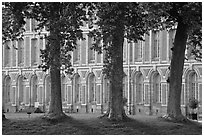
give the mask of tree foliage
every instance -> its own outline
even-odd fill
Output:
[[[169,94],[167,110],[167,116],[177,120],[185,120],[184,116],[182,115],[180,106],[181,94],[182,78],[184,63],[185,55],[185,51],[187,46],[192,49],[192,54],[194,54],[196,59],[201,61],[202,55],[201,49],[202,49],[202,12],[202,2],[171,2],[169,3],[149,3],[145,4],[145,6],[149,15],[150,20],[152,19],[156,21],[153,26],[153,28],[156,27],[160,29],[171,29],[171,27],[176,27],[176,33],[173,47],[172,48],[172,56],[170,68],[170,77],[169,81],[170,83],[169,90]]]
[[[116,47],[117,46],[112,44],[113,36],[116,35],[118,27],[116,26],[120,25],[122,27],[123,35],[123,39],[125,38],[130,42],[136,42],[139,40],[143,40],[144,33],[146,33],[147,29],[145,21],[146,14],[145,11],[140,4],[135,2],[133,3],[128,3],[116,2],[112,3],[105,2],[101,3],[94,3],[90,6],[92,6],[91,10],[92,14],[91,18],[92,20],[90,24],[90,28],[95,27],[90,33],[89,35],[94,38],[95,43],[93,45],[93,49],[97,50],[100,53],[103,49],[105,54],[104,69],[104,73],[108,76],[110,76],[112,65],[114,60],[112,59],[113,55],[116,55],[119,54],[114,52]],[[102,40],[102,45],[101,43]]]
[[[148,14],[147,19],[147,23],[149,24],[145,25],[151,29],[157,29],[161,30],[165,29],[170,30],[168,29],[176,28],[178,21],[178,20],[182,20],[183,23],[187,25],[188,29],[188,35],[187,48],[191,49],[191,55],[193,55],[194,56],[196,60],[201,61],[202,57],[202,3],[200,2],[156,2],[154,3],[142,3],[143,6],[146,10]]]
[[[25,2],[19,3],[10,2],[4,3],[3,14],[4,18],[3,29],[5,26],[5,30],[3,30],[3,36],[4,40],[15,40],[19,38],[23,38],[24,28],[26,18],[36,20],[38,23],[36,31],[40,36],[44,28],[50,33],[44,36],[47,42],[45,49],[41,50],[41,54],[42,62],[39,66],[44,71],[49,69],[50,73],[51,81],[51,99],[49,108],[48,117],[55,117],[57,118],[65,115],[62,113],[61,86],[61,82],[60,71],[63,70],[68,73],[72,73],[71,64],[70,62],[71,56],[69,52],[74,50],[77,46],[77,40],[83,39],[81,27],[83,24],[83,22],[86,18],[86,11],[84,8],[83,3],[75,3],[53,2],[48,3],[42,2],[33,2],[29,3]]]
[[[83,3],[76,3],[50,2],[52,3],[46,2],[38,2],[32,3],[20,2],[18,3],[12,2],[8,3],[4,3],[3,14],[3,41],[10,40],[18,40],[19,38],[23,38],[25,30],[24,26],[26,22],[26,18],[35,19],[38,23],[35,29],[36,33],[40,35],[44,28],[49,32],[53,32],[57,35],[43,35],[47,42],[46,45],[46,49],[41,50],[41,55],[43,64],[38,65],[45,71],[50,68],[51,65],[54,65],[58,67],[58,69],[65,69],[68,73],[72,73],[72,69],[68,69],[71,67],[70,61],[71,57],[69,52],[74,50],[77,45],[77,40],[84,39],[82,35],[82,31],[80,27],[83,26],[83,23],[86,19],[86,11],[84,8]],[[53,45],[56,44],[56,41],[60,41],[60,45],[54,45],[60,48],[61,51],[60,62],[54,62],[53,58],[56,54],[56,51]]]
[[[139,40],[143,40],[144,35],[147,31],[147,27],[143,27],[146,25],[145,20],[146,16],[146,12],[140,4],[135,2],[133,3],[129,3],[113,2],[115,3],[107,2],[99,3],[92,3],[91,7],[89,11],[89,20],[89,25],[92,30],[89,35],[93,38],[95,42],[92,48],[102,53],[102,49],[105,56],[103,72],[107,77],[110,80],[109,107],[106,114],[103,116],[107,116],[110,119],[117,120],[121,120],[126,119],[126,117],[123,106],[124,106],[123,102],[123,98],[122,83],[124,75],[123,66],[123,49],[124,39],[128,39],[128,43],[132,42],[136,42]]]

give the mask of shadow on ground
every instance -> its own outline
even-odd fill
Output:
[[[182,123],[178,123],[170,122],[154,117],[132,116],[129,120],[125,121],[118,122],[114,122],[104,119],[97,118],[97,115],[93,115],[83,114],[84,115],[76,114],[72,114],[66,118],[61,121],[49,121],[45,120],[38,116],[33,118],[28,119],[14,119],[4,120],[2,124],[2,134],[5,135],[7,134],[12,135],[47,135],[87,135],[162,135],[185,135],[202,134],[202,125],[197,123],[187,123],[189,124]]]

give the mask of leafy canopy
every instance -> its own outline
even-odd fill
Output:
[[[147,19],[148,27],[150,27],[150,29],[167,29],[167,30],[171,29],[177,25],[178,21],[181,21],[188,26],[188,35],[187,48],[191,48],[192,49],[191,54],[194,55],[196,60],[201,61],[202,57],[202,3],[200,2],[156,2],[152,3],[142,3],[143,6],[148,14]]]
[[[68,74],[72,72],[70,60],[71,58],[69,51],[73,51],[77,44],[77,40],[83,39],[81,27],[86,19],[86,14],[85,3],[53,2],[30,2],[32,3],[22,2],[18,3],[12,2],[9,3],[5,2],[3,10],[3,28],[5,28],[3,31],[3,40],[17,40],[23,37],[23,34],[25,31],[24,27],[25,23],[25,19],[28,18],[35,19],[38,23],[36,29],[35,27],[36,32],[40,35],[44,27],[49,33],[49,35],[43,37],[47,41],[46,45],[46,49],[41,50],[42,64],[38,66],[45,71],[51,67],[51,66],[55,66],[59,69],[65,69]],[[56,61],[56,56],[60,54],[60,56]],[[60,53],[57,51],[60,47]]]
[[[120,53],[115,53],[117,47],[113,43],[113,37],[117,36],[118,31],[116,30],[121,29],[123,34],[121,34],[123,38],[127,38],[128,42],[143,40],[144,33],[148,32],[147,31],[147,27],[145,27],[146,23],[145,22],[146,15],[145,11],[142,6],[138,3],[134,2],[135,3],[113,2],[115,3],[109,2],[103,2],[101,3],[92,3],[91,8],[91,10],[89,10],[91,16],[88,18],[90,19],[89,26],[92,30],[89,35],[94,38],[95,43],[93,45],[93,49],[94,49],[100,53],[103,49],[105,53],[105,57],[104,66],[103,72],[108,76],[112,75],[110,70],[112,70],[115,59],[113,58],[114,56],[119,54]]]

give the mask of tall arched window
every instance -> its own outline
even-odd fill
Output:
[[[74,91],[75,103],[79,103],[80,101],[80,76],[78,75],[76,75],[74,79]]]
[[[135,78],[136,82],[135,86],[136,92],[136,103],[142,103],[143,101],[143,77],[141,73],[140,73],[136,75],[136,80]]]
[[[153,103],[161,103],[161,97],[160,82],[160,77],[159,73],[154,73],[156,74],[153,74],[152,78],[152,82],[153,96]]]
[[[189,99],[192,98],[198,99],[198,87],[197,74],[195,72],[191,72],[189,75]]]
[[[31,82],[31,105],[33,105],[33,107],[36,101],[37,103],[37,77],[35,74],[33,77],[32,75]]]
[[[160,36],[159,35],[160,32],[158,31],[152,31],[152,59],[156,61],[157,60],[159,59],[160,50],[159,39]]]
[[[38,47],[37,42],[38,42],[37,38],[32,38],[31,41],[31,64],[32,66],[37,65],[38,58],[37,54],[39,51],[38,52]]]
[[[89,63],[94,63],[95,61],[95,50],[91,49],[93,42],[93,38],[89,37],[88,38],[88,57]]]
[[[96,101],[95,88],[95,78],[94,74],[92,74],[89,76],[88,85],[89,89],[88,87],[89,95],[89,102],[91,103],[95,101]]]
[[[5,67],[9,67],[11,63],[10,60],[11,62],[11,49],[12,51],[11,47],[12,49],[11,45],[11,41],[7,41],[4,45],[4,51],[3,49],[4,53],[4,57],[3,62],[4,60],[4,65]]]
[[[4,102],[2,102],[4,106],[6,103],[13,101],[11,99],[11,78],[8,76],[7,76],[4,81],[3,97],[2,100]]]
[[[24,87],[23,76],[20,76],[18,79],[18,87],[19,99],[18,101],[20,102],[18,102],[21,106],[21,104],[25,104],[24,99]]]
[[[24,60],[24,40],[19,40],[18,43],[18,66],[23,66]]]
[[[74,63],[78,64],[80,60],[80,42],[78,39],[77,44],[77,45],[73,52],[73,59]]]

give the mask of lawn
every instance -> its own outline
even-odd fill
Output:
[[[33,135],[63,135],[202,135],[202,127],[201,123],[196,122],[188,123],[177,123],[166,121],[162,119],[155,116],[142,116],[138,115],[130,116],[131,120],[124,122],[112,122],[105,119],[99,119],[97,114],[66,114],[71,117],[61,122],[56,123],[47,121],[40,118],[43,114],[31,114],[30,119],[27,114],[23,113],[6,113],[7,120],[2,121],[2,135]]]

